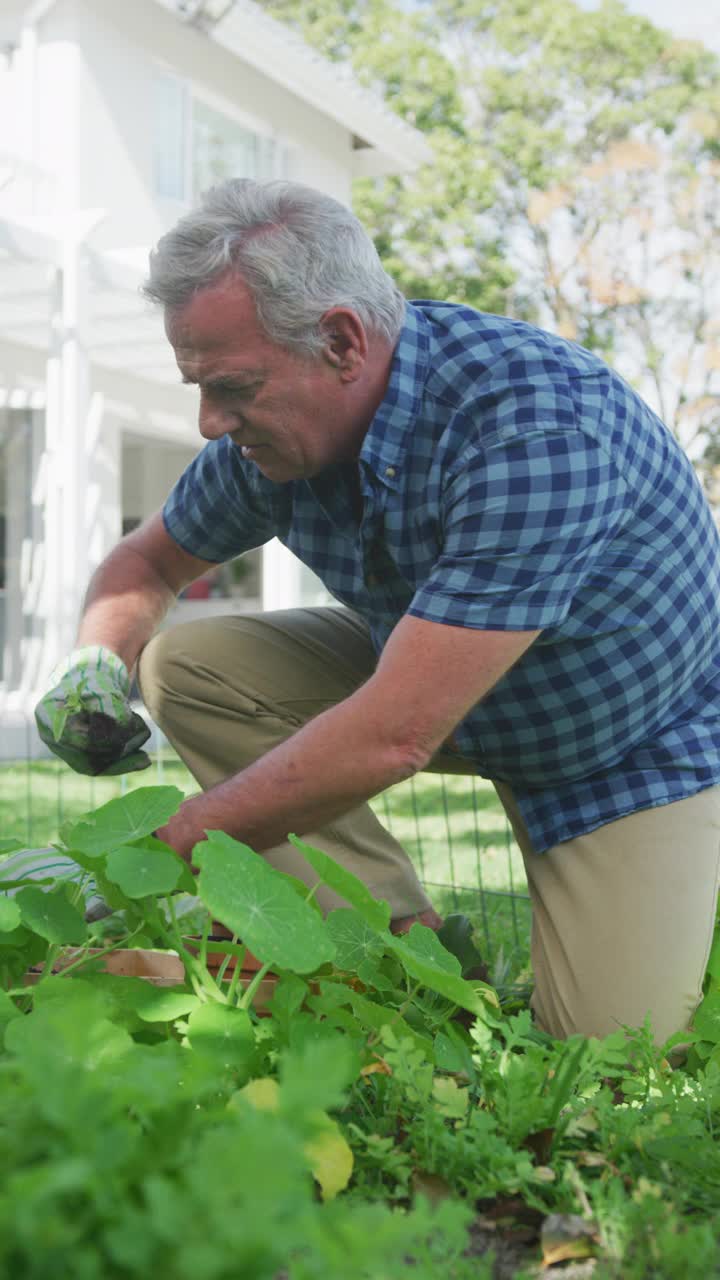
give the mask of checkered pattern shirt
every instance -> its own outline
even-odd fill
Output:
[[[527,324],[449,304],[420,301],[408,305],[385,397],[366,435],[360,459],[363,518],[353,518],[349,467],[333,467],[313,479],[281,484],[269,482],[226,437],[206,445],[181,478],[164,507],[165,526],[181,547],[210,561],[223,561],[277,536],[320,577],[334,597],[366,618],[378,653],[402,615],[482,630],[541,630],[539,638],[456,730],[455,740],[482,775],[511,784],[537,852],[638,810],[684,798],[720,781],[720,540],[693,468],[664,425],[619,376],[586,350]]]

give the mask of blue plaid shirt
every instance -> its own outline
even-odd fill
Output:
[[[180,479],[163,510],[169,535],[191,553],[219,563],[277,536],[320,577],[332,595],[367,619],[377,653],[404,613],[440,623],[486,630],[541,630],[542,635],[455,731],[458,746],[482,775],[510,783],[537,851],[639,810],[688,797],[720,780],[720,539],[693,469],[669,431],[622,379],[587,350],[526,324],[454,305],[423,301],[408,304],[386,394],[364,441],[360,462],[363,514],[353,518],[351,469],[340,465],[308,480],[273,485],[225,438],[207,444]]]

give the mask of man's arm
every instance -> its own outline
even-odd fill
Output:
[[[78,646],[103,645],[116,653],[131,671],[141,650],[150,638],[180,591],[214,565],[183,550],[166,532],[160,512],[148,518],[137,530],[124,537],[97,569],[90,582],[86,596],[77,641]]]
[[[205,793],[185,802],[175,817],[157,833],[186,858],[207,830],[223,830],[261,851],[286,839],[290,830],[300,834],[319,828],[396,782],[404,780],[425,766],[473,705],[482,699],[539,635],[538,631],[512,632],[480,631],[434,623],[408,615],[395,628],[370,679],[347,699],[324,712],[248,768]]]

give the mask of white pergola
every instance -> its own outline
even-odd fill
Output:
[[[42,456],[33,463],[25,457],[19,438],[14,458],[12,433],[7,442],[12,473],[7,524],[10,598],[23,598],[23,612],[44,619],[42,644],[23,646],[22,670],[18,670],[24,619],[9,613],[6,652],[12,688],[34,688],[52,656],[72,648],[82,592],[92,569],[115,542],[120,525],[118,471],[119,434],[101,431],[108,417],[146,436],[194,447],[198,442],[192,423],[192,405],[181,385],[159,314],[139,294],[142,272],[90,248],[85,240],[102,214],[92,210],[54,236],[20,220],[0,219],[0,408],[43,411],[45,425]],[[31,485],[33,508],[43,515],[42,536],[29,527],[24,505]]]

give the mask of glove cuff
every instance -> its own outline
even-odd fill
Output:
[[[119,656],[105,646],[97,645],[77,647],[55,667],[49,678],[50,686],[57,684],[72,670],[83,669],[88,672],[102,671],[110,675],[116,685],[126,698],[129,694],[131,686],[128,668]]]

